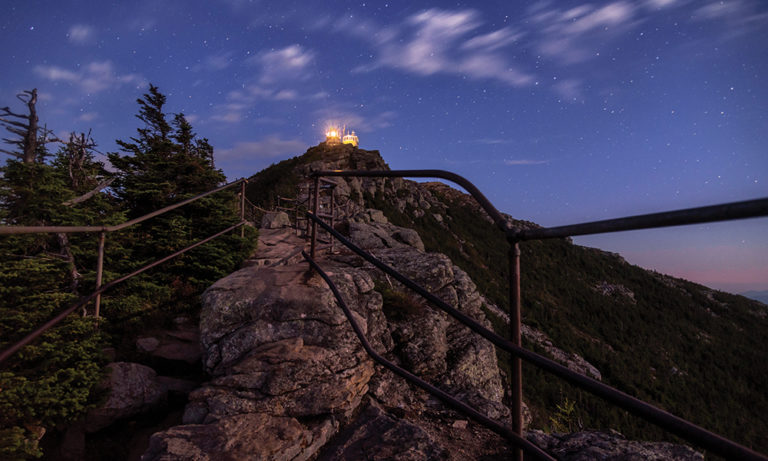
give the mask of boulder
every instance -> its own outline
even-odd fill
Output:
[[[447,450],[443,447],[427,432],[417,425],[389,413],[371,400],[368,405],[323,451],[317,461],[354,461],[364,459],[372,461],[397,460],[437,460],[450,458]]]
[[[178,426],[151,436],[148,450],[141,457],[141,461],[182,460],[209,461],[226,460],[246,460],[299,461],[309,459],[319,446],[325,443],[334,429],[333,423],[326,421],[304,425],[292,417],[277,417],[266,414],[252,413],[231,416],[206,425],[190,425]]]
[[[418,233],[410,229],[400,227],[387,223],[373,222],[367,223],[352,220],[348,224],[348,234],[351,241],[362,248],[367,249],[410,247],[415,248],[423,252],[425,249],[424,245]]]
[[[208,459],[215,450],[219,459],[239,459],[246,449],[252,459],[305,459],[320,455],[319,449],[345,425],[349,436],[336,450],[340,459],[354,459],[375,441],[378,459],[457,459],[446,436],[424,429],[435,417],[452,421],[456,413],[397,377],[373,365],[325,282],[304,263],[246,267],[213,284],[203,295],[200,330],[204,367],[213,379],[190,393],[182,425],[155,435],[144,459]],[[502,403],[503,393],[494,346],[414,296],[411,309],[400,313],[383,304],[392,294],[405,290],[356,256],[344,253],[326,256],[319,262],[335,284],[374,349],[430,382],[453,393],[492,418],[506,419],[510,410]],[[390,224],[350,222],[350,229],[365,229],[394,246],[379,248],[375,254],[481,323],[489,325],[481,309],[482,299],[471,279],[444,255],[427,253],[395,240],[394,234],[415,243],[414,234]],[[475,426],[452,429],[462,434],[477,430]]]
[[[148,336],[138,338],[136,341],[137,350],[157,359],[182,362],[189,364],[196,364],[200,362],[202,354],[202,350],[200,346],[200,340],[199,327],[188,323],[180,323],[169,329],[148,331]]]
[[[247,267],[217,282],[204,293],[201,317],[201,339],[205,352],[204,366],[214,379],[192,392],[183,417],[184,425],[156,435],[144,459],[208,459],[203,454],[218,450],[218,459],[240,459],[251,449],[248,459],[308,459],[336,432],[340,420],[351,416],[368,390],[368,382],[374,372],[372,362],[364,352],[327,286],[318,276],[302,264],[270,267]],[[368,331],[368,319],[374,320],[380,309],[381,298],[364,272],[340,266],[333,275],[341,290],[351,298],[350,304],[364,330]],[[179,450],[196,454],[197,458],[186,458]]]
[[[157,380],[156,372],[152,369],[141,364],[124,362],[115,362],[107,365],[108,373],[101,386],[109,391],[107,399],[100,407],[89,410],[86,416],[85,432],[94,432],[106,427],[119,420],[150,411],[164,404],[167,396],[167,388]]]
[[[284,212],[280,211],[281,212],[267,212],[262,218],[260,227],[264,229],[276,229],[286,227],[290,227],[291,223],[288,215]]]
[[[664,442],[645,442],[628,440],[621,434],[615,431],[605,432],[591,431],[563,434],[556,433],[548,434],[541,431],[533,431],[527,434],[528,439],[557,458],[563,461],[589,461],[597,459],[609,461],[703,461],[704,457],[702,453],[697,452],[688,446]]]

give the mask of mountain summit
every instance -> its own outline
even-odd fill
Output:
[[[478,427],[376,365],[364,353],[324,282],[299,259],[298,250],[305,245],[292,228],[278,228],[294,212],[275,220],[276,211],[267,213],[253,264],[217,282],[206,291],[200,325],[205,365],[213,380],[191,394],[183,425],[155,435],[144,459],[166,459],[220,452],[234,458],[259,451],[267,459],[475,459],[508,457],[510,447],[496,435]],[[757,450],[766,451],[767,374],[762,368],[768,312],[766,305],[630,265],[621,256],[559,240],[521,243],[524,346]],[[332,196],[335,229],[470,316],[505,335],[508,243],[472,198],[441,183],[419,183],[403,179],[335,178],[324,194]],[[438,386],[458,396],[489,417],[507,419],[508,358],[360,259],[336,246],[333,252],[320,254],[319,264],[329,273],[378,353]],[[657,442],[630,442],[623,438],[667,440],[669,435],[527,366],[523,377],[529,439],[568,460],[576,456],[633,456],[660,459],[701,459],[701,455],[686,447]],[[306,204],[308,173],[323,170],[389,169],[379,153],[345,145],[320,145],[295,158],[275,164],[250,178],[247,197],[260,210]],[[536,226],[507,217],[515,227]]]

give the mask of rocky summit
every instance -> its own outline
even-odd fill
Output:
[[[299,256],[308,243],[295,231],[290,215],[275,211],[264,217],[257,252],[244,268],[218,281],[204,293],[200,324],[201,361],[209,379],[190,393],[181,424],[153,434],[142,460],[339,460],[510,459],[513,447],[504,439],[454,411],[370,360],[327,285]],[[359,257],[337,245],[333,251],[322,250],[317,261],[334,282],[374,349],[391,361],[457,397],[489,417],[509,424],[505,377],[494,347],[415,295]],[[353,178],[335,180],[336,228],[362,247],[488,328],[494,328],[493,317],[502,318],[504,313],[450,256],[430,250],[417,230],[395,224],[374,204],[386,199],[394,213],[415,213],[416,219],[429,215],[444,221],[455,219],[445,201],[446,194],[465,195],[436,184],[420,184],[409,181]],[[531,431],[528,438],[561,459],[670,459],[690,460],[703,458],[691,448],[666,443],[632,442],[615,432],[551,433]],[[312,171],[327,169],[387,169],[378,153],[345,146],[319,145],[298,158],[266,170],[250,182],[262,189],[276,191],[272,198],[294,191],[293,199],[302,200],[300,178]],[[601,379],[601,370],[574,352],[560,350],[553,339],[532,325],[526,325],[525,336],[551,356],[574,369]],[[526,409],[526,425],[535,415]],[[472,252],[469,242],[464,242],[464,252]]]

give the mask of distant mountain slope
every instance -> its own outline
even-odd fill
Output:
[[[557,348],[580,355],[600,370],[604,382],[762,452],[768,452],[768,393],[768,375],[764,353],[768,348],[768,306],[741,296],[729,294],[630,265],[619,255],[576,245],[567,239],[522,243],[523,322],[547,334]],[[381,209],[392,223],[418,231],[427,250],[444,253],[471,276],[482,293],[503,309],[507,304],[508,242],[469,196],[439,183],[417,183],[405,180],[352,179],[347,181],[336,178],[340,185],[336,195],[357,207]],[[549,428],[557,407],[567,400],[576,404],[569,423],[575,428],[614,428],[631,437],[670,438],[660,430],[524,364],[524,397],[534,413],[533,427]],[[317,169],[387,168],[377,151],[356,150],[350,146],[328,147],[321,144],[299,157],[276,164],[251,178],[247,198],[266,207],[278,188],[284,195],[292,194],[302,175]],[[503,321],[496,316],[496,330],[504,331]],[[536,224],[512,220],[516,226],[532,226]],[[547,353],[535,343],[526,346]]]
[[[763,303],[764,304],[768,304],[768,290],[761,291],[748,291],[740,294],[743,296]]]

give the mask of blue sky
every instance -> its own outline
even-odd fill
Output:
[[[485,2],[166,0],[119,2],[5,0],[0,26],[1,50],[0,104],[22,109],[14,95],[24,89],[39,88],[41,121],[56,133],[91,130],[101,152],[116,151],[115,139],[128,139],[138,126],[136,101],[152,82],[168,95],[168,111],[185,113],[197,131],[215,146],[217,163],[230,178],[248,176],[274,162],[299,154],[322,140],[324,129],[331,122],[345,124],[358,132],[362,148],[379,150],[392,168],[435,168],[453,170],[471,179],[504,212],[548,226],[768,196],[768,2],[747,0],[717,1],[664,0],[589,2]],[[576,242],[623,253],[631,262],[727,290],[768,289],[768,218],[729,223],[579,238]]]

